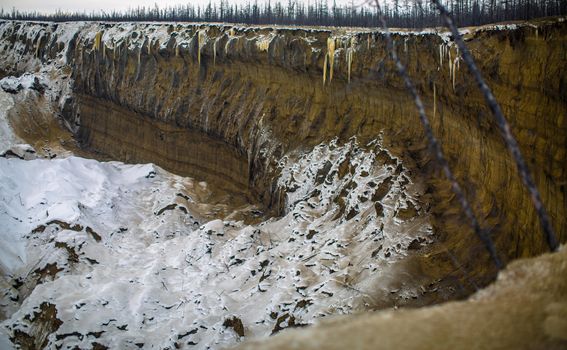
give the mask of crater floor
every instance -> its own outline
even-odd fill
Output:
[[[278,165],[281,174],[276,184],[286,196],[284,216],[260,219],[258,223],[246,224],[237,213],[252,215],[260,210],[251,204],[229,209],[226,204],[218,201],[219,193],[205,182],[172,174],[153,164],[127,164],[113,161],[107,162],[74,156],[72,151],[34,150],[11,129],[17,114],[6,113],[19,103],[27,103],[40,93],[24,83],[21,91],[14,93],[0,92],[3,113],[0,120],[3,139],[0,162],[0,240],[2,341],[26,348],[93,347],[125,348],[148,347],[188,347],[202,349],[230,346],[253,336],[267,336],[286,328],[307,325],[322,317],[395,305],[396,298],[411,299],[430,291],[418,281],[403,281],[404,260],[413,250],[420,249],[433,239],[427,211],[420,198],[423,190],[412,178],[400,160],[390,155],[378,139],[366,145],[359,145],[355,138],[343,144],[334,141],[303,152],[282,157]],[[0,82],[18,83],[25,78],[6,78]],[[47,145],[58,145],[57,140],[45,140]]]

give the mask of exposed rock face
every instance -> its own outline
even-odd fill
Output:
[[[453,275],[457,278],[478,278],[477,283],[483,284],[492,277],[491,266],[482,247],[462,219],[445,181],[432,170],[414,106],[389,60],[382,34],[371,32],[239,27],[216,25],[164,24],[63,24],[2,22],[0,34],[4,41],[2,70],[9,73],[21,72],[62,55],[72,64],[77,95],[65,101],[61,110],[73,129],[95,148],[130,154],[139,133],[124,134],[122,145],[108,141],[117,136],[108,111],[125,108],[171,126],[195,130],[221,140],[236,150],[224,175],[239,184],[246,183],[259,192],[264,203],[281,209],[274,184],[275,160],[293,151],[310,147],[337,136],[344,141],[355,135],[363,142],[374,139],[382,131],[387,145],[410,163],[415,160],[412,171],[425,174],[431,192],[436,230],[442,241],[420,263],[426,274]],[[483,227],[489,230],[505,260],[540,253],[547,250],[532,205],[488,111],[481,98],[445,34],[429,33],[400,33],[394,34],[399,52],[427,105],[436,134],[441,140],[449,162],[466,190]],[[562,19],[529,25],[478,29],[467,34],[469,46],[509,119],[533,173],[561,242],[567,238],[566,208],[567,76],[565,68],[567,25]],[[138,150],[140,157],[147,157],[161,146],[153,141],[146,141],[148,148]],[[450,263],[455,257],[461,266],[456,273]],[[247,170],[237,159],[242,154]]]

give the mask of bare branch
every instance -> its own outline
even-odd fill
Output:
[[[402,78],[407,89],[410,93],[418,110],[420,120],[424,128],[427,139],[431,150],[436,159],[438,164],[451,184],[451,189],[456,196],[475,233],[483,243],[497,268],[502,269],[504,265],[498,256],[494,245],[491,239],[481,227],[462,189],[456,180],[445,158],[441,147],[432,130],[430,122],[426,114],[424,106],[418,93],[404,66],[397,55],[389,30],[385,20],[378,0],[374,0],[376,6],[378,11],[378,17],[385,34],[387,46],[390,53],[391,57],[395,64],[399,74]]]
[[[451,31],[454,39],[462,55],[463,59],[467,65],[485,99],[485,100],[491,111],[500,130],[507,147],[515,162],[522,181],[527,188],[543,229],[546,241],[551,251],[556,251],[558,247],[558,243],[548,215],[542,202],[541,197],[526,163],[516,140],[512,134],[510,125],[503,114],[500,107],[491,90],[484,80],[481,73],[477,67],[471,54],[464,42],[453,20],[451,15],[439,0],[431,0],[433,4],[437,7],[446,25]]]

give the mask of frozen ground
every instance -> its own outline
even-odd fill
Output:
[[[211,219],[211,213],[223,212],[208,201],[212,191],[207,184],[171,174],[155,165],[99,161],[72,156],[68,149],[51,152],[32,142],[36,152],[14,130],[28,129],[32,123],[15,120],[7,113],[22,103],[33,103],[55,115],[64,105],[72,86],[64,53],[48,64],[18,45],[6,62],[36,73],[0,80],[0,326],[0,349],[9,348],[18,343],[22,348],[91,348],[99,345],[113,349],[188,347],[198,349],[228,347],[252,336],[266,336],[289,327],[311,324],[316,318],[365,310],[396,298],[411,299],[423,292],[418,282],[401,286],[395,282],[401,273],[399,264],[413,250],[430,243],[432,232],[427,213],[420,200],[421,191],[401,162],[382,148],[379,140],[360,146],[355,139],[345,144],[332,142],[280,159],[281,175],[277,183],[285,198],[286,214],[251,226],[227,216]],[[133,24],[113,31],[89,30],[98,49],[113,51]],[[169,37],[163,28],[139,26],[147,34],[128,44],[147,48],[166,45]],[[67,45],[71,37],[85,26],[99,27],[95,24],[77,23],[58,26],[55,45]],[[37,30],[36,37],[44,35],[41,26],[31,26]],[[54,140],[48,147],[61,147],[61,140]],[[181,49],[189,44],[179,40]]]
[[[250,336],[266,336],[288,327],[310,324],[317,318],[371,308],[392,292],[409,299],[421,292],[417,285],[391,290],[389,281],[396,273],[396,264],[412,250],[430,242],[431,230],[427,214],[419,202],[420,187],[413,182],[399,160],[389,155],[377,140],[363,149],[354,139],[345,144],[322,144],[303,154],[289,155],[280,160],[281,174],[278,185],[286,193],[286,215],[250,227],[242,222],[204,219],[215,209],[207,202],[209,191],[207,184],[171,174],[152,164],[130,165],[118,162],[104,162],[76,157],[22,160],[13,154],[0,158],[0,285],[1,344],[11,341],[23,346],[57,348],[89,348],[98,344],[114,348],[147,348],[186,347],[201,349],[230,346]],[[0,125],[3,135],[2,151],[22,142],[11,130],[9,121],[1,114]],[[10,95],[1,93],[3,111],[11,108]]]
[[[242,41],[252,41],[254,50],[267,51],[278,34],[277,30],[248,37],[253,28],[236,27],[226,32],[226,43],[207,28],[175,27],[179,34],[174,41],[168,27],[149,24],[126,24],[109,28],[97,23],[68,23],[57,26],[47,47],[61,48],[53,62],[41,61],[42,39],[48,29],[39,25],[21,26],[16,34],[34,38],[32,46],[20,41],[4,50],[6,67],[37,73],[0,80],[0,186],[0,350],[17,344],[25,348],[226,348],[253,337],[263,337],[287,328],[309,324],[325,316],[355,313],[394,300],[414,298],[424,292],[418,281],[402,284],[404,258],[431,242],[432,234],[427,211],[420,199],[422,190],[401,163],[382,148],[379,139],[368,145],[359,145],[355,139],[345,144],[329,143],[280,159],[281,176],[276,183],[286,196],[286,214],[252,226],[223,217],[209,219],[216,208],[209,201],[210,190],[207,184],[174,175],[152,164],[130,165],[118,162],[99,162],[58,152],[56,159],[43,159],[44,152],[37,147],[35,154],[14,132],[6,111],[41,91],[42,100],[55,114],[65,103],[72,86],[67,58],[72,49],[70,42],[76,34],[87,44],[76,49],[87,54],[100,50],[103,56],[115,55],[126,49],[140,53],[175,47],[175,54],[185,55],[197,47],[196,58],[209,49],[216,55],[231,55]],[[345,318],[348,327],[320,333],[315,339],[305,332],[297,344],[344,348],[354,344],[388,344],[383,338],[403,345],[415,339],[434,340],[429,349],[443,343],[447,336],[429,337],[429,326],[442,319],[445,310],[440,308],[422,311],[429,317],[412,319],[413,324],[425,325],[423,338],[401,332],[408,323],[392,321],[396,314],[389,312],[366,317],[381,317],[383,324],[394,325],[377,332],[374,323],[361,323]],[[449,69],[453,81],[461,60],[447,34],[433,30],[419,33],[393,32],[399,35],[440,35],[439,68]],[[360,46],[348,32],[333,32],[327,43],[328,60],[345,56],[352,65],[352,55]],[[547,333],[563,339],[565,304],[548,306],[552,318],[543,318]],[[479,304],[469,304],[437,329],[446,330],[466,323],[466,317],[479,309]],[[546,306],[521,297],[508,311],[519,305]],[[499,324],[477,319],[479,325],[493,332]],[[285,347],[292,343],[284,333],[274,339]],[[533,276],[544,276],[552,269],[545,266]],[[504,312],[513,323],[518,320],[517,314]],[[481,337],[475,333],[466,344],[474,344]],[[316,29],[302,40],[315,41]],[[564,263],[560,267],[550,278],[564,273]],[[518,290],[510,288],[503,299]],[[490,316],[492,305],[483,310]],[[525,314],[526,321],[536,314]]]
[[[447,350],[460,349],[474,350],[487,349],[530,349],[563,350],[567,348],[567,255],[567,247],[561,246],[556,253],[549,253],[536,257],[515,260],[499,273],[497,280],[491,285],[479,291],[466,300],[449,302],[438,305],[413,309],[392,310],[354,315],[331,317],[310,328],[293,330],[271,337],[248,342],[240,346],[238,350],[314,350],[318,349],[339,350],[353,348],[363,350],[408,349],[422,350],[437,349]]]
[[[178,343],[206,348],[232,344],[243,335],[266,335],[290,325],[311,323],[314,318],[337,313],[347,313],[373,303],[373,287],[391,263],[403,256],[408,245],[419,235],[425,240],[429,233],[427,222],[422,218],[413,218],[408,222],[398,221],[392,216],[400,203],[395,196],[383,206],[387,217],[382,228],[378,224],[373,203],[347,221],[329,202],[332,197],[323,193],[302,198],[287,216],[252,227],[236,222],[213,221],[203,224],[193,204],[199,200],[191,189],[196,186],[206,186],[168,173],[153,165],[127,165],[115,162],[105,163],[74,157],[64,159],[44,160],[0,159],[0,212],[2,284],[2,313],[9,318],[2,324],[14,338],[19,333],[33,334],[39,326],[35,323],[45,302],[56,306],[56,317],[63,322],[48,338],[45,344],[89,347],[94,341],[114,348],[126,348],[141,344],[163,348]],[[227,327],[226,319],[236,316],[243,328]]]

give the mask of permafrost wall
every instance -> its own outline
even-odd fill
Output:
[[[362,144],[382,134],[388,148],[406,160],[414,174],[423,176],[430,189],[425,200],[431,203],[439,243],[420,259],[425,273],[451,274],[455,256],[460,265],[454,278],[474,277],[481,285],[492,278],[493,271],[486,253],[465,222],[444,178],[433,170],[415,107],[389,59],[383,35],[378,32],[288,28],[254,28],[223,25],[166,24],[68,24],[1,22],[2,74],[21,74],[61,55],[71,64],[75,95],[62,99],[61,110],[71,129],[90,146],[112,155],[137,154],[136,160],[151,160],[167,154],[174,159],[187,151],[173,152],[167,146],[145,142],[139,134],[126,134],[123,115],[138,115],[140,126],[146,118],[178,130],[187,129],[209,135],[235,150],[229,161],[203,161],[205,172],[215,172],[235,183],[252,187],[266,205],[277,211],[284,210],[273,178],[278,169],[275,163],[281,156],[337,137],[343,142],[356,135]],[[394,32],[396,47],[427,106],[427,110],[451,166],[469,196],[483,227],[489,230],[505,260],[545,252],[546,245],[528,195],[521,182],[489,112],[447,34],[431,31],[420,33]],[[567,78],[565,67],[567,48],[567,22],[558,19],[529,24],[482,28],[466,31],[467,43],[511,124],[531,168],[561,242],[567,238],[566,208]],[[198,151],[201,160],[215,159],[214,149]]]

